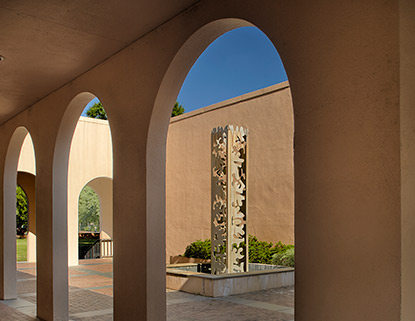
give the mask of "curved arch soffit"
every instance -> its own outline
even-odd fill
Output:
[[[100,177],[96,177],[90,180],[85,184],[83,186],[80,192],[87,186],[91,187],[98,195],[99,193],[96,191],[95,190],[95,188],[93,187],[95,183],[99,183],[101,182],[104,184],[111,184],[112,187],[113,179],[112,177],[104,176],[98,176]]]
[[[82,188],[82,189],[86,186],[90,185],[90,184],[95,182],[98,181],[109,181],[111,183],[113,182],[113,178],[108,176],[99,176],[97,177],[96,177],[90,180],[86,183],[84,185]]]
[[[28,186],[23,186],[19,184],[19,175],[25,176],[29,178],[34,184],[36,177],[37,176],[32,173],[24,171],[17,171],[17,185],[19,185],[25,193],[26,195],[27,193],[25,189]]]
[[[81,193],[84,189],[87,186],[93,189],[94,191],[98,196],[100,200],[100,204],[101,204],[102,192],[102,188],[96,188],[95,184],[100,183],[104,184],[106,188],[107,187],[110,187],[112,192],[112,188],[113,178],[106,176],[98,176],[100,177],[96,177],[88,181],[82,188],[79,193],[78,198],[78,202]]]

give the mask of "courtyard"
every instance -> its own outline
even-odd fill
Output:
[[[167,320],[175,321],[196,320],[263,320],[290,321],[294,320],[294,287],[290,287],[217,298],[210,298],[177,291],[166,290],[167,304]],[[70,320],[113,320],[113,288],[112,259],[99,259],[95,260],[82,260],[78,266],[69,267],[69,308]],[[17,263],[17,284],[18,298],[14,300],[5,300],[0,303],[0,320],[36,320],[36,276],[35,263]]]

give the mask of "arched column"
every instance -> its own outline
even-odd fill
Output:
[[[96,96],[89,93],[81,93],[71,100],[62,116],[57,133],[52,155],[48,155],[49,149],[45,149],[45,163],[38,167],[36,184],[37,196],[37,220],[36,224],[37,228],[37,316],[45,320],[67,320],[69,312],[68,301],[68,249],[67,240],[68,234],[67,221],[68,169],[69,155],[72,137],[79,117],[86,104]]]
[[[27,262],[36,262],[36,204],[35,181],[35,175],[25,172],[20,172],[20,170],[17,174],[17,184],[20,185],[26,194],[28,201],[28,222],[27,245]]]

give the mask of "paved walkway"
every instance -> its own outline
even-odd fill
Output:
[[[167,321],[185,321],[196,320],[200,321],[223,320],[253,321],[257,320],[294,321],[294,289],[290,288],[276,289],[218,298],[211,298],[175,291],[167,290]],[[69,304],[70,320],[78,320],[82,321],[97,320],[105,321],[113,320],[112,309],[112,259],[102,259],[100,260],[84,260],[78,267],[69,267]],[[36,278],[35,263],[18,263],[17,281],[18,299],[14,300],[0,301],[0,321],[16,321],[35,320],[36,288]]]

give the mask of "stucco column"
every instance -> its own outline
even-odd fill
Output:
[[[132,314],[136,320],[164,320],[166,313],[165,288],[165,220],[164,212],[159,212],[152,217],[148,215],[148,204],[146,198],[146,164],[145,135],[136,132],[140,126],[134,123],[124,123],[122,131],[115,129],[113,138],[114,160],[113,202],[114,208],[113,230],[114,250],[114,318],[118,320],[131,320]],[[163,199],[154,205],[164,204]]]
[[[52,185],[52,157],[49,158],[45,157],[38,162],[43,161],[38,168],[36,180],[36,208],[37,248],[37,316],[45,320],[68,320],[68,272],[67,239],[67,225],[66,204],[66,181],[55,181],[55,186]],[[53,198],[58,199],[65,204],[53,204]],[[56,168],[56,170],[67,170],[64,168]],[[56,197],[59,193],[64,195]],[[59,176],[66,177],[66,174]],[[42,156],[43,152],[38,152]],[[60,205],[57,209],[56,205]]]

